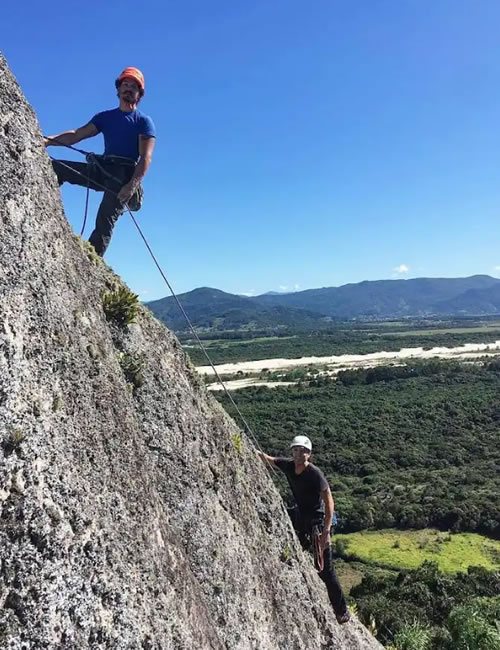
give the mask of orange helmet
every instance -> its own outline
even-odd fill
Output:
[[[145,87],[144,76],[140,70],[134,67],[128,67],[124,69],[114,83],[117,89],[125,78],[130,78],[137,82],[138,85],[141,92],[141,95],[144,94]]]

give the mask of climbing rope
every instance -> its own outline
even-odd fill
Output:
[[[129,208],[127,203],[123,203],[123,205],[130,216],[152,259],[188,325],[190,330],[212,369],[217,380],[222,387],[228,399],[238,415],[255,447],[262,452],[261,448],[250,426],[238,407],[220,375],[187,314],[161,266],[152,250],[148,241],[134,216]],[[95,164],[109,177],[116,181],[121,182],[110,174],[100,166],[94,153],[82,150],[70,145],[65,144],[55,138],[50,139],[62,146],[69,148],[85,156],[89,163]],[[84,229],[87,216],[89,187],[91,178],[61,161],[49,155],[50,159],[57,161],[59,165],[65,167],[83,178],[87,180],[87,197],[83,230]],[[117,194],[102,184],[92,180],[93,185],[99,187],[117,197]],[[273,464],[266,462],[265,464],[278,474],[278,471]]]
[[[84,212],[84,216],[82,226],[80,233],[81,238],[83,235],[85,230],[88,212],[90,189],[89,184],[87,184],[86,193],[85,207]]]

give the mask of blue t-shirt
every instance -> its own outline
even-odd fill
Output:
[[[98,113],[90,120],[104,137],[105,147],[104,155],[110,155],[123,156],[137,161],[139,157],[139,136],[152,137],[156,136],[154,123],[150,117],[137,110],[125,112],[118,108]]]

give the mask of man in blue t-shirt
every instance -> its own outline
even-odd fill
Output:
[[[114,109],[97,113],[85,126],[45,138],[45,146],[57,146],[72,145],[101,133],[104,137],[105,148],[103,156],[93,156],[85,163],[62,160],[53,160],[53,167],[60,185],[66,182],[105,192],[97,214],[95,229],[89,239],[98,254],[102,257],[109,243],[115,223],[127,207],[132,210],[140,210],[143,193],[141,183],[151,163],[156,134],[154,124],[150,117],[137,110],[137,106],[144,94],[145,87],[143,74],[137,68],[129,67],[124,70],[116,80],[115,84],[119,101],[119,107]]]
[[[311,441],[307,436],[299,435],[294,438],[290,446],[293,458],[274,457],[266,454],[259,450],[257,454],[263,460],[282,471],[286,476],[297,506],[291,513],[293,526],[303,547],[307,549],[310,545],[313,525],[319,525],[322,530],[319,542],[323,550],[324,565],[319,574],[326,586],[329,598],[339,623],[344,624],[350,620],[350,616],[342,590],[337,578],[333,565],[330,543],[331,528],[334,516],[334,503],[328,483],[322,471],[310,462],[312,447]]]

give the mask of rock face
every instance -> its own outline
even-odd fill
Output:
[[[104,312],[102,294],[123,285],[113,272],[73,235],[62,211],[59,192],[34,114],[0,54],[0,648],[24,649],[245,650],[377,649],[381,647],[357,621],[338,627],[309,557],[299,548],[272,480],[237,427],[207,393],[173,335],[142,307],[134,324],[122,325]]]

